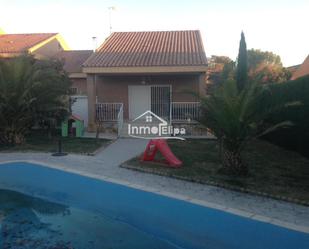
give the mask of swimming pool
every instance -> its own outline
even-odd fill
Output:
[[[309,249],[309,234],[295,231],[209,208],[116,184],[29,163],[9,163],[0,165],[0,210],[1,232],[0,242],[3,248],[25,249],[44,248],[56,249],[69,248],[81,249],[104,248],[150,248],[167,248],[244,249]]]

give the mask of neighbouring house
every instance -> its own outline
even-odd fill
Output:
[[[92,50],[65,50],[67,51],[62,51],[58,53],[53,57],[63,62],[64,68],[72,82],[71,93],[74,95],[87,95],[87,76],[82,70],[82,65],[90,56],[93,52]]]
[[[0,58],[10,58],[21,55],[30,54],[39,59],[43,59],[54,58],[62,61],[64,65],[64,69],[67,73],[72,82],[71,93],[74,97],[75,100],[72,106],[72,113],[78,115],[83,118],[85,126],[87,126],[88,118],[87,78],[86,74],[82,72],[82,65],[93,52],[92,50],[69,50],[68,46],[60,34],[56,33],[9,34],[6,34],[0,30]]]
[[[298,70],[301,65],[302,64],[299,64],[297,65],[290,66],[285,68],[290,72],[291,76],[291,78],[293,74]]]
[[[291,80],[294,80],[300,77],[307,75],[309,75],[309,54],[305,60],[293,74],[291,78]]]
[[[95,131],[97,122],[110,122],[118,123],[132,120],[149,110],[166,120],[174,123],[197,119],[199,114],[199,98],[194,94],[205,95],[205,79],[207,68],[207,62],[200,31],[166,31],[144,32],[114,32],[105,41],[86,61],[83,65],[83,72],[87,74],[88,114],[88,131]]]
[[[57,33],[43,33],[21,34],[10,34],[0,33],[0,58],[9,58],[25,54],[33,54],[35,58],[41,59],[50,57],[64,50],[68,50],[69,49],[67,45],[61,36]]]
[[[72,106],[72,113],[81,117],[84,121],[85,128],[87,127],[88,121],[88,108],[87,85],[87,75],[82,72],[82,65],[89,57],[93,52],[92,50],[67,50],[65,51],[61,51],[53,57],[62,61],[64,65],[64,69],[67,73],[72,83],[71,90],[71,94],[74,99],[74,102]]]

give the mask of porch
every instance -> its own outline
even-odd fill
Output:
[[[88,106],[89,120],[88,131],[95,131],[98,123],[113,124],[115,129],[120,129],[121,124],[134,120],[147,111],[151,112],[167,122],[175,124],[180,123],[196,123],[200,116],[200,104],[197,95],[204,93],[204,74],[196,73],[178,74],[150,75],[143,75],[139,74],[129,75],[99,75],[89,76],[87,81],[89,105]]]
[[[112,127],[119,137],[123,137],[127,136],[128,128],[128,123],[133,121],[129,118],[124,118],[124,103],[96,103],[95,108],[96,112],[95,117],[97,124],[102,124],[102,127]],[[170,102],[168,106],[169,113],[168,114],[168,119],[164,119],[174,126],[181,125],[185,125],[192,130],[192,126],[198,125],[198,121],[201,115],[200,106],[200,102]],[[156,108],[149,110],[158,116],[165,112],[164,105],[162,110],[159,105],[151,105]],[[202,135],[205,133],[201,132],[197,135]]]
[[[197,122],[200,118],[200,102],[171,102],[170,105],[169,112],[170,112],[168,116],[171,117],[166,121],[170,121],[172,123],[178,123]],[[128,121],[133,119],[124,119],[123,114],[123,109],[124,103],[96,103],[96,122],[118,122],[122,120],[126,120]],[[165,111],[159,108],[157,111],[149,109],[154,113],[160,116],[160,112],[162,113]]]

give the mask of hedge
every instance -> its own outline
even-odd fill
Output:
[[[304,77],[291,81],[269,85],[269,89],[270,89],[264,97],[262,104],[271,106],[273,102],[290,103],[287,107],[271,116],[268,121],[275,123],[287,120],[292,122],[294,125],[288,128],[283,128],[269,134],[263,138],[274,144],[299,152],[305,156],[309,157],[309,75]]]

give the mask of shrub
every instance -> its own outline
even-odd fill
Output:
[[[29,56],[22,56],[6,60],[0,61],[0,143],[9,144],[19,144],[23,143],[25,139],[25,135],[35,123],[46,121],[50,122],[64,118],[68,113],[68,99],[66,96],[70,85],[70,81],[62,68],[62,65],[57,62],[46,60],[37,60]]]

